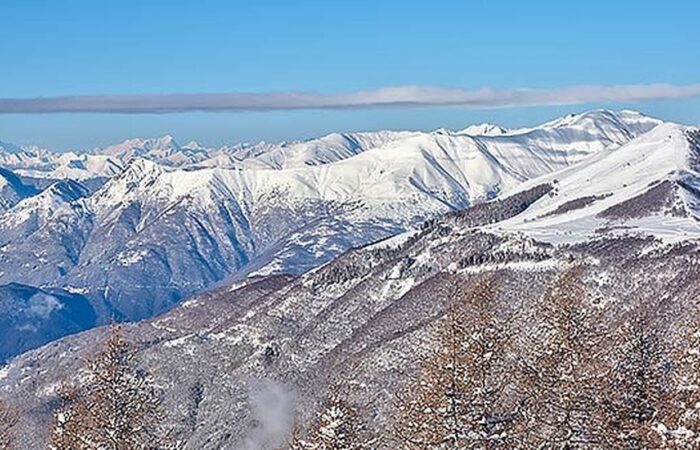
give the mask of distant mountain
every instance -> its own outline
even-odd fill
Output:
[[[109,177],[117,175],[131,162],[139,158],[147,159],[165,167],[189,169],[206,168],[267,169],[290,169],[334,163],[357,155],[367,150],[378,148],[388,144],[430,134],[418,132],[379,131],[360,133],[333,133],[324,137],[297,142],[242,144],[217,148],[208,148],[193,141],[181,146],[171,135],[147,139],[132,139],[87,153],[79,152],[56,153],[36,147],[21,148],[15,145],[0,142],[0,166],[13,170],[20,175],[37,178],[86,180],[90,178]],[[661,122],[633,111],[594,111],[580,115],[571,115],[531,129],[510,130],[491,124],[472,125],[458,132],[441,129],[432,134],[461,134],[476,137],[492,137],[501,135],[522,136],[527,140],[537,136],[526,137],[532,132],[543,131],[553,133],[559,130],[567,130],[570,136],[558,136],[559,143],[568,140],[577,141],[575,134],[579,129],[590,135],[582,139],[620,143]]]
[[[73,152],[55,153],[47,150],[34,147],[20,149],[16,146],[9,146],[0,143],[0,166],[13,170],[16,174],[28,177],[44,179],[70,179],[83,180],[104,177],[111,177],[121,172],[123,168],[121,162],[106,155]]]
[[[280,274],[297,275],[324,264],[348,250],[399,233],[441,214],[458,211],[518,190],[532,180],[598,157],[624,150],[628,143],[656,128],[661,122],[633,112],[592,111],[529,129],[477,135],[440,129],[432,133],[396,132],[337,134],[301,143],[236,147],[211,153],[194,145],[181,147],[171,138],[127,141],[97,156],[113,159],[126,167],[94,192],[83,181],[63,180],[35,195],[8,202],[8,209],[0,214],[0,282],[81,290],[100,314],[98,320],[108,321],[106,314],[132,320],[147,318],[171,308],[186,296],[219,285],[253,276]],[[219,166],[223,154],[230,163]]]
[[[130,139],[116,145],[110,146],[102,150],[100,153],[127,164],[137,158],[145,158],[165,166],[173,166],[175,167],[195,164],[209,158],[209,154],[210,150],[194,142],[181,147],[172,136],[167,135],[157,139]]]
[[[34,348],[71,333],[75,333],[94,327],[97,323],[97,313],[91,305],[88,299],[78,293],[53,288],[43,289],[13,283],[6,285],[0,285],[0,364],[4,363],[7,358],[15,355],[19,352]]]
[[[33,196],[38,192],[36,188],[28,184],[25,184],[21,178],[11,171],[0,167],[0,213],[1,213],[11,208],[24,199]]]
[[[508,130],[499,126],[486,123],[476,125],[472,125],[460,131],[461,134],[465,134],[473,136],[496,136],[508,133]]]

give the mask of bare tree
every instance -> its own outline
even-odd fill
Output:
[[[307,441],[303,439],[301,427],[295,426],[293,429],[285,447],[284,448],[288,450],[308,450],[312,448],[312,443]]]
[[[134,361],[135,350],[124,338],[119,326],[114,326],[102,350],[86,364],[85,371],[87,382],[78,389],[65,389],[62,405],[54,416],[54,424],[50,440],[50,448],[54,450],[73,450],[82,448],[120,450],[169,448],[173,445],[166,442],[161,424],[163,418],[159,395],[150,385],[148,374],[137,368]]]
[[[674,367],[671,385],[673,390],[665,405],[664,409],[659,420],[661,424],[659,428],[669,448],[680,449],[695,449],[700,448],[700,315],[696,312],[682,329],[672,353],[672,359]]]
[[[398,440],[408,449],[477,448],[489,449],[509,447],[512,413],[504,402],[504,392],[513,381],[507,372],[507,349],[511,337],[507,323],[499,319],[493,299],[496,290],[492,280],[482,280],[468,287],[457,284],[448,287],[449,308],[440,325],[435,346],[422,363],[418,378],[409,384],[397,402],[398,414],[395,431]]]
[[[661,448],[662,442],[659,434],[655,428],[660,410],[668,399],[668,394],[664,388],[665,382],[664,364],[665,357],[659,337],[649,312],[641,311],[632,316],[632,320],[624,322],[613,335],[611,341],[614,351],[612,356],[614,369],[611,375],[611,385],[606,399],[610,423],[610,439],[614,440],[619,448],[634,449]]]
[[[325,401],[319,415],[318,424],[312,435],[312,448],[316,450],[368,450],[376,448],[378,443],[378,437],[369,430],[366,420],[361,414],[359,408],[351,403],[348,395],[344,392],[342,387],[334,386]]]
[[[569,449],[578,448],[613,448],[607,441],[611,435],[604,399],[609,387],[609,370],[604,363],[604,357],[602,353],[604,333],[598,328],[599,319],[595,310],[585,302],[581,268],[574,267],[563,272],[540,300],[536,318],[538,322],[529,345],[534,348],[534,358],[523,366],[523,380],[521,387],[524,406],[518,424],[518,447],[525,448]]]
[[[78,393],[74,388],[64,387],[59,394],[61,404],[54,413],[49,444],[49,450],[89,450],[93,448],[93,442],[88,432],[88,420],[90,413],[86,408],[87,404],[78,397]]]
[[[18,420],[18,416],[16,412],[1,400],[0,401],[0,450],[10,450],[15,448],[15,430]]]

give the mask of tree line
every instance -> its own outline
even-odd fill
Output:
[[[459,449],[700,449],[700,314],[694,309],[676,328],[677,337],[670,341],[662,337],[655,313],[640,307],[613,324],[604,317],[605,309],[588,301],[578,266],[562,272],[539,300],[524,324],[495,301],[499,283],[489,277],[469,284],[449,283],[438,293],[448,299],[448,307],[431,332],[430,348],[395,397],[388,426],[380,430],[369,418],[372,408],[358,403],[348,381],[332,383],[313,420],[295,426],[284,448],[292,450],[361,450],[368,449],[444,450]],[[65,385],[60,391],[60,404],[53,415],[48,447],[52,450],[169,450],[183,447],[166,427],[161,392],[154,387],[150,375],[135,363],[135,348],[125,339],[120,327],[114,326],[100,351],[86,363],[80,386]],[[0,401],[0,450],[12,449],[19,418],[14,409]]]

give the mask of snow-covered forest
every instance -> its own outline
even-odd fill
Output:
[[[377,428],[373,410],[357,392],[366,389],[352,363],[347,373],[337,373],[311,416],[288,418],[284,436],[278,436],[277,448],[320,450],[363,449],[577,449],[692,449],[700,447],[700,312],[692,311],[685,317],[673,340],[668,340],[660,326],[664,318],[643,307],[632,309],[623,319],[612,323],[601,317],[600,298],[593,302],[582,286],[582,268],[572,263],[555,277],[527,317],[533,323],[524,327],[519,318],[499,308],[493,297],[500,284],[498,277],[484,276],[474,282],[445,284],[432,295],[447,299],[446,307],[430,328],[425,352],[416,359],[416,370],[408,371],[394,396],[387,425]],[[124,336],[120,326],[113,326],[98,352],[85,362],[77,381],[60,386],[60,402],[54,406],[48,447],[52,450],[105,449],[184,449],[184,444],[168,427],[163,417],[168,414],[161,402],[164,390],[137,361],[135,347]],[[4,401],[0,407],[0,449],[12,449],[14,425],[20,421],[17,405]]]

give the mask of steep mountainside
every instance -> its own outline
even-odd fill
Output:
[[[11,208],[22,200],[36,194],[37,190],[33,186],[26,184],[15,174],[9,170],[0,167],[0,214]]]
[[[97,313],[92,307],[88,299],[76,292],[70,292],[58,289],[40,289],[29,286],[14,284],[0,285],[0,364],[19,352],[34,348],[70,333],[78,332],[94,327],[97,323]]]

